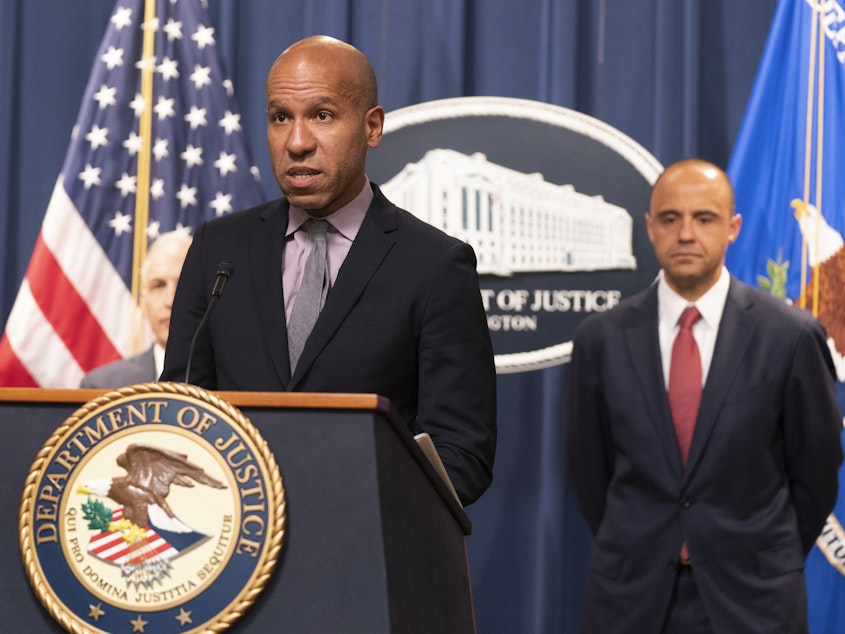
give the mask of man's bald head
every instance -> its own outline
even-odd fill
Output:
[[[378,92],[376,75],[370,62],[364,54],[352,45],[332,37],[323,35],[315,35],[303,39],[290,46],[277,57],[270,70],[270,74],[283,65],[295,66],[303,63],[314,64],[323,64],[344,69],[348,89],[352,91],[356,102],[363,110],[368,110],[378,105]]]
[[[699,181],[702,185],[706,184],[724,197],[724,202],[733,215],[735,208],[735,199],[732,185],[728,176],[723,170],[714,164],[704,160],[695,158],[685,158],[670,165],[663,171],[655,182],[652,191],[652,202],[656,193],[659,194],[665,187],[670,187],[675,183],[681,181]]]

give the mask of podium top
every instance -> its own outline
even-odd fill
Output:
[[[266,407],[344,409],[374,410],[387,414],[391,410],[388,398],[373,394],[319,393],[291,392],[253,392],[213,391],[217,396],[238,407]],[[111,391],[107,389],[61,389],[39,388],[18,388],[0,387],[0,401],[13,402],[34,402],[85,403]]]

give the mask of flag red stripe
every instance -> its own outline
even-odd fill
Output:
[[[39,386],[13,351],[5,334],[0,341],[0,386],[17,387],[37,387]]]
[[[121,358],[121,354],[114,346],[71,282],[64,273],[58,262],[43,240],[43,235],[39,235],[30,263],[27,275],[33,297],[46,318],[83,370],[87,372],[101,365]]]

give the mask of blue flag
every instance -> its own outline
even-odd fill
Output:
[[[118,0],[97,54],[62,169],[59,174],[30,263],[0,342],[0,386],[78,387],[82,375],[101,364],[131,354],[137,311],[132,295],[133,267],[138,263],[135,232],[151,241],[160,233],[176,230],[190,233],[199,222],[260,203],[264,198],[245,141],[231,83],[223,67],[209,15],[200,0],[155,0],[155,17],[145,15],[145,0]],[[148,179],[143,178],[139,157],[149,154]],[[148,214],[138,213],[144,203],[135,204],[139,191],[148,201]],[[142,69],[149,69],[152,81],[142,86]],[[149,130],[141,124],[148,116]]]
[[[736,191],[738,211],[744,218],[739,240],[727,253],[727,268],[742,280],[812,310],[828,330],[828,343],[837,368],[840,406],[845,410],[845,307],[845,217],[845,5],[842,0],[781,0],[777,9],[744,120],[728,170]],[[840,472],[840,498],[807,562],[810,631],[816,634],[845,632],[845,474]]]

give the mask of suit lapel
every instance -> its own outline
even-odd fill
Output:
[[[702,395],[702,400],[695,427],[686,472],[686,478],[693,472],[696,464],[700,460],[724,404],[725,398],[745,355],[748,351],[753,332],[756,327],[756,321],[751,318],[748,312],[754,300],[748,293],[746,289],[732,277],[731,283],[718,331],[713,357]]]
[[[383,197],[378,188],[374,186],[375,196],[347,256],[340,269],[334,285],[329,293],[324,306],[299,358],[294,374],[291,378],[290,389],[296,389],[306,371],[312,364],[337,330],[353,307],[395,242],[391,234],[397,227],[396,208]]]
[[[260,317],[265,341],[273,362],[274,368],[282,384],[283,389],[287,390],[290,377],[290,366],[287,349],[287,338],[282,280],[282,260],[285,232],[288,220],[288,203],[281,199],[277,204],[269,206],[261,216],[262,221],[252,227],[249,236],[250,273],[255,291],[253,295],[256,302],[255,309]]]
[[[675,433],[668,402],[663,374],[658,331],[657,286],[653,285],[642,297],[640,301],[629,308],[629,314],[624,324],[626,344],[630,363],[640,391],[643,395],[647,410],[648,418],[655,427],[663,453],[676,476],[680,475],[682,467]]]

